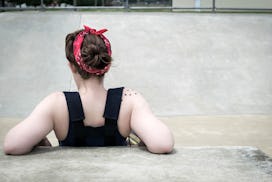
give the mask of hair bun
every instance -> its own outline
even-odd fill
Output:
[[[82,45],[81,51],[81,55],[83,60],[85,64],[93,68],[100,69],[102,69],[109,64],[110,64],[111,60],[111,56],[108,55],[107,49],[102,39],[99,37],[95,35],[86,35]]]
[[[86,34],[84,38],[83,42],[82,42],[80,50],[82,61],[89,67],[102,70],[103,69],[108,65],[111,64],[112,59],[108,52],[108,50],[103,40],[100,36],[92,34]],[[78,72],[81,76],[83,79],[87,79],[94,75],[88,72],[87,72],[81,68],[80,67],[76,61],[74,55],[74,49],[73,44],[77,35],[84,30],[79,30],[74,32],[67,35],[65,41],[65,46],[66,58],[67,58],[69,62],[73,63],[76,67]],[[104,75],[105,74],[100,74],[99,77]]]

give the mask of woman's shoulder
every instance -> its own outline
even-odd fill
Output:
[[[47,103],[45,104],[52,108],[52,110],[53,114],[57,114],[54,112],[59,111],[65,109],[66,105],[66,102],[65,97],[63,92],[57,91],[55,92],[53,92],[48,95],[44,98],[42,102],[43,102]]]
[[[57,91],[55,92],[53,92],[49,94],[49,95],[44,98],[48,100],[49,100],[55,103],[59,101],[64,99],[65,97],[63,92]]]
[[[125,87],[123,91],[123,101],[127,102],[128,103],[133,107],[142,106],[140,105],[146,104],[147,104],[147,103],[143,95],[137,90]]]

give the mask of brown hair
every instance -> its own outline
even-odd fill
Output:
[[[98,69],[102,69],[107,65],[111,63],[112,59],[110,55],[108,53],[107,48],[104,42],[98,35],[88,34],[84,36],[84,39],[81,48],[81,55],[84,63],[88,66],[92,68]],[[74,32],[67,35],[66,38],[66,43],[65,47],[66,57],[68,60],[70,62],[75,66],[78,72],[81,76],[83,79],[87,79],[93,76],[99,77],[99,78],[104,76],[104,74],[100,75],[97,75],[89,73],[81,69],[77,63],[76,62],[73,52],[73,43],[78,33],[79,33],[84,30],[79,30]]]

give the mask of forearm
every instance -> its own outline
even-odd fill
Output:
[[[38,130],[34,125],[33,127],[28,125],[26,120],[23,121],[18,124],[8,132],[6,136],[5,136],[3,149],[5,154],[14,155],[19,155],[26,154],[32,151],[35,146],[41,145],[45,146],[49,146],[50,144],[46,137],[42,136],[40,130]],[[34,128],[35,129],[30,129],[30,128]]]
[[[50,147],[52,146],[50,142],[46,137],[39,142],[38,144],[33,146],[23,145],[19,143],[15,143],[12,141],[11,140],[10,135],[7,135],[5,139],[3,149],[5,154],[10,155],[21,155],[26,154],[30,152],[35,148],[39,146],[46,146]]]
[[[32,150],[33,147],[31,146],[26,145],[22,142],[22,139],[20,139],[20,142],[17,138],[16,135],[12,134],[15,133],[11,130],[6,136],[4,142],[3,149],[5,154],[10,155],[20,155],[28,153]]]

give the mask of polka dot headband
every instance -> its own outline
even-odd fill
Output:
[[[95,30],[97,29],[93,29],[85,25],[84,26],[84,30],[79,33],[78,34],[75,39],[73,43],[73,52],[76,62],[82,70],[92,74],[101,75],[105,73],[109,70],[110,66],[110,64],[106,65],[103,69],[99,69],[93,68],[85,64],[82,58],[81,53],[81,46],[83,42],[85,35],[89,34],[98,35],[104,42],[108,52],[108,53],[110,57],[112,53],[111,50],[111,46],[109,40],[102,34],[107,31],[107,29],[103,29],[98,31]]]

